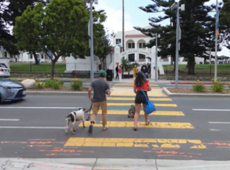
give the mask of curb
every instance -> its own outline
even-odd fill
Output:
[[[165,87],[163,87],[162,90],[166,95],[176,97],[230,97],[230,94],[206,94],[190,93],[172,93]]]
[[[29,94],[36,94],[51,95],[49,94],[56,95],[75,95],[80,94],[84,95],[88,94],[87,90],[86,92],[81,92],[67,91],[33,91],[27,90],[26,93]],[[92,93],[93,95],[93,92]]]

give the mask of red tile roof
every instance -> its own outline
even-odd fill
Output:
[[[144,37],[148,37],[146,35],[140,34],[134,34],[132,35],[127,35],[124,37],[129,38],[135,38]]]

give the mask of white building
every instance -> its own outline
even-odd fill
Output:
[[[33,54],[31,54],[28,52],[22,52],[21,50],[19,55],[10,55],[10,53],[6,51],[3,47],[0,47],[0,58],[3,58],[10,59],[10,62],[26,62],[26,63],[30,62],[34,63],[35,61]],[[42,52],[36,52],[37,57],[40,61],[41,63],[46,62],[51,62],[51,61],[47,54],[46,54]],[[57,62],[63,62],[64,59],[61,57],[60,57]]]

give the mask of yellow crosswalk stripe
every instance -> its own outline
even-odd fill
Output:
[[[135,98],[129,98],[123,97],[125,98],[120,97],[116,98],[117,97],[107,97],[107,100],[117,100],[121,101],[124,100],[122,101],[127,100],[128,101],[129,100],[133,100],[134,102]],[[172,99],[168,98],[149,98],[150,101],[172,101]]]
[[[128,87],[130,86],[125,87],[123,86],[124,87],[120,86],[114,86],[110,89],[114,89],[112,88],[117,89],[131,89],[132,91],[133,87],[132,86]],[[162,89],[159,87],[153,86],[155,87],[151,86],[152,89]]]
[[[111,96],[136,96],[136,94],[134,93],[111,93]],[[156,94],[148,93],[148,96],[157,97],[161,97],[166,96],[166,95],[162,93],[163,94],[159,93],[161,94]]]
[[[149,115],[164,116],[185,116],[183,112],[179,111],[156,111],[152,113]],[[110,115],[128,115],[128,109],[127,111],[123,110],[107,110],[107,114]],[[99,109],[98,114],[102,114],[102,110],[100,110]],[[142,111],[141,110],[140,115],[144,115],[144,111]],[[91,114],[93,113],[92,111]]]
[[[133,89],[111,89],[113,93],[115,91],[121,92],[122,91],[133,92]],[[162,92],[162,90],[160,89],[152,89],[152,90],[148,92]]]
[[[74,137],[70,137],[64,145],[64,147],[77,147],[75,146],[82,147],[127,147],[132,148],[130,147],[141,148],[152,148],[177,149],[182,147],[180,146],[186,146],[190,148],[191,149],[206,149],[206,147],[202,142],[201,140],[195,139],[173,139],[143,138],[94,138]]]
[[[152,122],[148,125],[145,125],[145,122],[139,122],[138,124],[138,128],[161,128],[178,129],[194,129],[194,127],[190,123],[172,122]],[[107,122],[107,127],[115,127],[128,128],[128,127],[132,128],[134,125],[134,123],[133,122],[117,121],[109,121],[111,122]],[[97,124],[94,124],[94,127],[102,127],[102,123],[101,122]],[[89,127],[90,123],[89,121],[85,121],[85,126]],[[81,127],[82,125],[82,121],[79,125]]]
[[[133,105],[133,103],[107,103],[107,106],[129,106]],[[177,105],[175,104],[162,104],[154,103],[155,106],[160,107],[177,107]]]

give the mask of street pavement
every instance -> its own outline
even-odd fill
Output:
[[[133,120],[127,117],[129,106],[134,103],[134,94],[132,90],[132,81],[127,82],[115,82],[112,88],[112,94],[108,98],[108,130],[104,132],[101,125],[101,111],[99,112],[92,136],[87,133],[89,122],[85,122],[87,126],[84,130],[80,122],[74,135],[64,133],[65,124],[64,120],[68,113],[79,107],[89,108],[90,104],[86,94],[66,95],[41,95],[43,94],[32,95],[28,94],[27,98],[23,101],[11,103],[0,104],[0,157],[33,158],[123,158],[156,159],[194,160],[229,160],[230,146],[230,115],[229,98],[222,98],[172,97],[170,98],[164,94],[158,84],[151,82],[152,91],[148,93],[150,99],[156,105],[157,111],[151,114],[150,118],[151,124],[147,126],[144,123],[143,111],[140,116],[138,131],[133,131]]]

